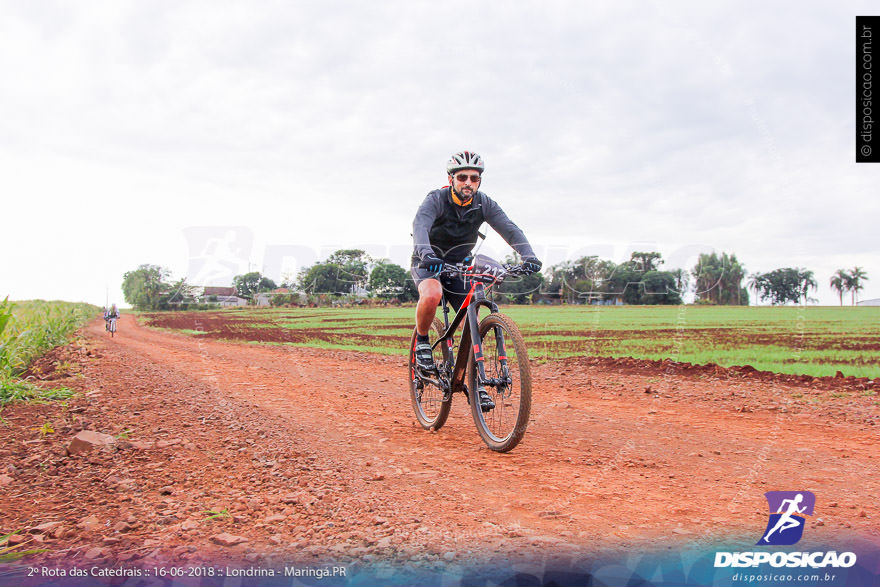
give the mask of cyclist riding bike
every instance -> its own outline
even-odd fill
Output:
[[[456,311],[465,299],[468,289],[464,279],[439,275],[445,263],[461,263],[468,259],[478,239],[480,226],[486,221],[523,259],[523,269],[530,273],[539,272],[542,266],[521,229],[511,221],[499,205],[479,189],[485,165],[481,157],[475,152],[463,151],[452,155],[446,166],[449,185],[430,192],[417,211],[413,225],[414,250],[411,261],[411,273],[420,294],[416,312],[416,335],[415,359],[419,370],[428,371],[434,368],[434,360],[428,334],[438,306],[445,290],[447,299]],[[482,388],[479,392],[480,405],[489,411],[495,407],[489,396]]]
[[[110,319],[118,319],[120,316],[119,310],[114,302],[109,310],[105,309],[104,313],[105,325],[105,329],[109,331],[110,327]]]

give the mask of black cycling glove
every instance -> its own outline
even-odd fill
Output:
[[[537,258],[532,256],[528,256],[523,258],[522,269],[529,274],[533,274],[539,272],[542,267],[542,262]]]
[[[438,274],[443,270],[444,261],[433,254],[428,254],[420,261],[420,268],[425,269],[434,274]]]

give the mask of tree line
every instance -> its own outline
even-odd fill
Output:
[[[619,263],[591,255],[553,265],[534,275],[508,279],[493,289],[493,294],[501,303],[528,304],[549,303],[634,305],[681,304],[686,295],[692,293],[696,304],[723,305],[749,305],[752,293],[755,299],[775,305],[816,301],[809,294],[819,288],[813,272],[799,267],[780,268],[766,273],[748,273],[734,253],[702,253],[692,269],[661,269],[665,262],[659,252],[632,252],[629,260]],[[237,295],[253,304],[260,293],[273,292],[269,301],[274,305],[325,305],[347,301],[371,299],[386,303],[403,303],[417,301],[418,292],[408,270],[386,259],[375,259],[360,249],[339,249],[323,261],[301,269],[295,276],[284,278],[280,284],[256,271],[235,276],[232,283]],[[201,289],[183,280],[170,280],[170,271],[156,265],[143,265],[124,274],[122,288],[126,302],[138,310],[153,310],[211,307],[212,301],[199,295]],[[853,305],[868,276],[863,269],[856,267],[851,270],[838,270],[829,283],[838,294],[842,303],[844,292],[851,292]],[[509,263],[519,262],[515,254],[504,260]],[[282,287],[288,292],[276,292]]]
[[[830,277],[830,285],[832,289],[838,292],[841,307],[842,306],[844,293],[849,292],[852,294],[852,305],[856,304],[858,296],[858,292],[864,288],[863,281],[868,280],[867,273],[861,268],[857,266],[851,270],[839,269]]]

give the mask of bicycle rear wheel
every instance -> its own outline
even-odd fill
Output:
[[[414,328],[410,346],[408,370],[409,374],[409,385],[412,404],[417,420],[423,428],[437,430],[445,424],[451,408],[451,399],[443,401],[444,392],[436,386],[425,382],[417,376],[414,352],[416,341],[416,332]],[[429,332],[429,339],[432,345],[441,336],[444,331],[443,323],[436,317]],[[434,357],[435,363],[443,363],[443,345],[438,345],[434,350]]]
[[[528,355],[523,338],[515,323],[504,314],[492,313],[481,321],[479,331],[483,348],[484,366],[487,379],[496,381],[495,385],[485,385],[485,390],[495,403],[495,408],[486,412],[482,412],[477,391],[479,384],[473,353],[470,358],[468,368],[468,379],[471,392],[471,411],[480,436],[490,449],[500,452],[506,452],[512,449],[522,440],[527,428],[531,406],[531,377]]]

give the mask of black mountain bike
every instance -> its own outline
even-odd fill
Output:
[[[435,317],[429,335],[435,357],[435,367],[427,372],[417,367],[415,356],[416,332],[412,335],[409,357],[409,381],[412,404],[419,423],[425,429],[437,430],[443,426],[449,415],[453,394],[460,391],[467,397],[478,432],[488,448],[500,452],[508,452],[523,439],[529,419],[531,404],[531,380],[529,360],[523,338],[516,325],[508,316],[499,313],[497,305],[485,296],[486,290],[509,276],[527,274],[519,265],[501,265],[482,256],[481,263],[446,265],[441,273],[466,280],[470,285],[469,293],[450,323],[449,307],[445,294],[442,299],[443,321]],[[486,411],[479,399],[481,389],[493,399],[495,407]],[[477,315],[480,307],[487,307],[491,312],[480,321]],[[454,337],[458,326],[463,323],[461,338],[456,348]]]

